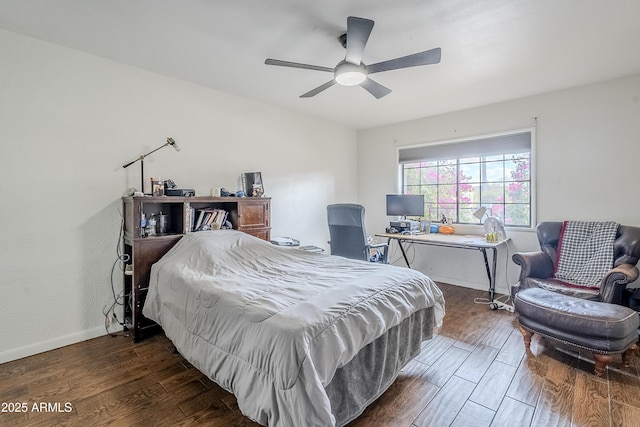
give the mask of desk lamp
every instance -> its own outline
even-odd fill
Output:
[[[180,151],[180,149],[173,138],[167,137],[166,143],[147,153],[142,155],[136,159],[122,166],[126,168],[138,161],[140,161],[141,169],[141,186],[140,191],[144,193],[144,168],[143,164],[146,157],[155,152],[169,145],[173,146],[176,151]]]
[[[503,222],[498,218],[494,216],[490,216],[487,212],[487,208],[483,206],[476,210],[472,215],[481,221],[486,214],[488,218],[484,221],[483,226],[485,233],[493,233],[497,232],[501,233],[502,238],[506,238],[506,234]]]
[[[482,219],[486,213],[486,207],[483,206],[481,207],[473,213],[473,216],[482,221]]]

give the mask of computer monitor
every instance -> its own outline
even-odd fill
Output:
[[[424,195],[409,195],[391,194],[386,196],[386,206],[387,216],[415,216],[424,217]]]

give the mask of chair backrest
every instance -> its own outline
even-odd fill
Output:
[[[327,214],[330,237],[330,244],[331,254],[359,260],[368,260],[369,257],[367,249],[367,236],[364,224],[364,214],[365,210],[363,206],[356,204],[332,204],[327,207]]]
[[[627,264],[636,265],[640,257],[640,227],[628,226],[620,225],[614,243],[614,267],[623,264]],[[555,265],[557,257],[557,249],[563,222],[542,222],[537,225],[537,234],[541,249],[550,256]]]

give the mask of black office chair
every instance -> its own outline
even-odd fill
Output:
[[[364,226],[364,214],[365,210],[363,206],[355,204],[332,204],[327,207],[327,213],[330,236],[330,243],[331,254],[354,259],[376,262],[388,263],[388,243],[370,244],[369,239]]]

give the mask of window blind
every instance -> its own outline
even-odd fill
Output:
[[[531,132],[527,131],[518,133],[439,144],[432,144],[415,147],[399,149],[399,163],[401,164],[417,162],[425,160],[443,160],[485,156],[504,154],[513,154],[527,152],[531,152]]]

